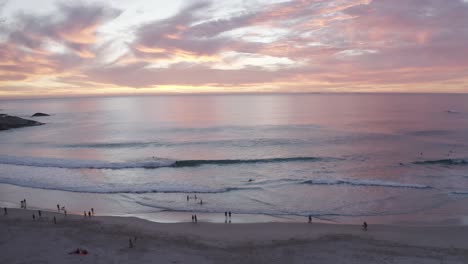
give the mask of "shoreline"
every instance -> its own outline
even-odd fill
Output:
[[[315,259],[319,263],[396,263],[403,260],[422,263],[431,263],[436,260],[446,263],[465,263],[468,259],[468,226],[446,226],[420,227],[370,224],[368,231],[363,231],[360,225],[309,223],[242,223],[232,224],[199,222],[195,223],[157,223],[133,217],[95,216],[88,218],[78,215],[65,215],[44,210],[41,218],[32,219],[32,214],[37,214],[37,210],[8,208],[8,216],[0,215],[0,244],[4,253],[0,262],[11,263],[35,262],[61,263],[110,263],[145,263],[157,261],[159,263],[217,263],[222,261],[228,263],[239,263],[244,259],[253,263],[283,263],[287,261],[294,263],[308,262]],[[85,256],[68,255],[77,248],[86,249],[90,254]],[[134,248],[129,248],[129,240],[134,238]],[[52,223],[55,215],[58,224]]]

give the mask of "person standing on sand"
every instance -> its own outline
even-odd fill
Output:
[[[64,208],[64,215],[67,216],[67,212]]]
[[[24,209],[28,208],[27,207],[26,203],[26,199],[24,199]]]
[[[91,217],[91,213],[92,212],[88,211],[88,216]]]
[[[21,208],[24,208],[23,200],[21,200]]]
[[[60,211],[60,206],[61,205],[57,204],[57,209],[59,213]]]
[[[91,208],[91,212],[94,217],[94,208]]]
[[[8,208],[4,207],[4,214],[5,216],[8,215],[7,209]]]
[[[363,230],[366,231],[367,231],[368,224],[365,222],[363,224]]]
[[[38,213],[39,217],[43,217],[42,216],[41,210],[38,210]]]
[[[187,195],[186,200],[187,198],[187,202],[188,202],[190,198],[189,199],[189,195]]]
[[[228,212],[229,218],[230,220],[231,218],[231,211]]]
[[[309,223],[313,222],[312,221],[312,216],[310,214],[308,217]]]

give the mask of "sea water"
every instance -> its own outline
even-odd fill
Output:
[[[101,214],[118,215],[134,215],[158,220],[158,214],[167,221],[168,216],[194,213],[224,216],[225,210],[252,220],[264,215],[274,222],[283,219],[301,219],[311,215],[316,219],[338,222],[358,222],[365,218],[388,223],[444,222],[463,223],[468,215],[468,95],[404,94],[281,94],[255,95],[178,95],[0,100],[0,112],[40,121],[46,125],[0,131],[0,200],[3,205],[15,206],[27,196],[29,206],[54,209],[57,202],[66,205],[69,211],[80,213],[93,207]],[[51,116],[30,118],[34,112],[45,112]]]

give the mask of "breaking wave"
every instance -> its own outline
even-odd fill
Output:
[[[72,169],[128,169],[135,168],[154,169],[164,167],[173,167],[177,168],[188,167],[196,167],[204,165],[229,165],[242,164],[265,163],[296,162],[306,162],[329,161],[340,160],[335,158],[305,157],[265,158],[267,159],[241,159],[197,160],[180,160],[158,159],[150,159],[135,161],[112,162],[92,160],[78,160],[51,158],[25,157],[21,157],[5,155],[0,155],[0,164],[4,164],[21,166],[42,167],[50,167]]]
[[[430,186],[418,184],[410,184],[394,182],[375,180],[331,180],[321,179],[319,180],[307,180],[302,182],[302,184],[319,185],[341,185],[364,186],[385,187],[398,188],[402,188],[423,189],[432,189],[432,187]]]
[[[439,160],[431,160],[419,161],[413,162],[413,164],[424,165],[468,165],[468,160],[464,159],[441,159]]]

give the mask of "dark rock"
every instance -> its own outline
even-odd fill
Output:
[[[19,117],[6,115],[7,114],[0,114],[0,130],[5,130],[13,128],[17,128],[31,126],[43,125],[43,123],[32,120],[24,119]]]
[[[51,116],[48,114],[39,112],[34,114],[31,116],[33,117],[48,116]]]

